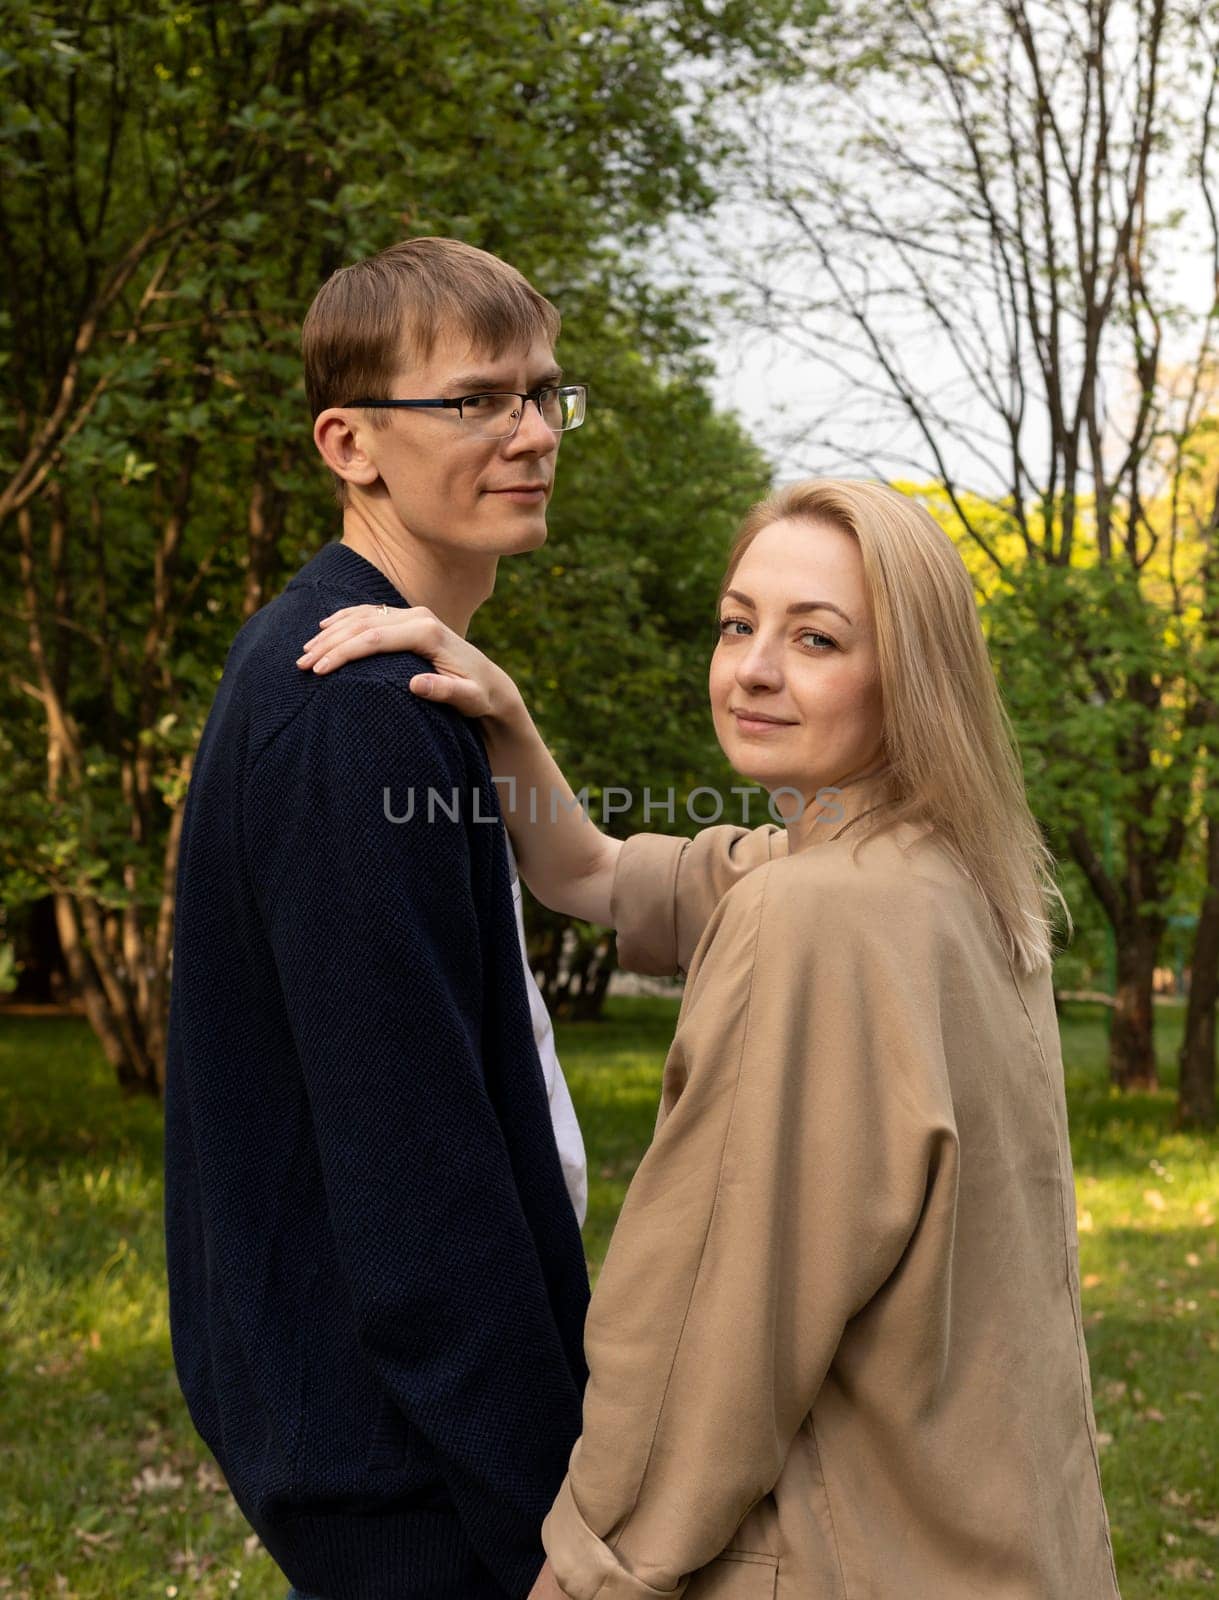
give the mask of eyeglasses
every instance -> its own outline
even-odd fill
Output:
[[[587,385],[577,384],[557,387],[545,385],[530,392],[489,392],[454,398],[402,399],[367,399],[350,402],[351,407],[379,409],[414,409],[435,408],[456,409],[471,437],[500,439],[512,437],[516,433],[524,414],[525,404],[531,400],[537,405],[540,415],[553,432],[560,433],[580,426],[586,415]]]

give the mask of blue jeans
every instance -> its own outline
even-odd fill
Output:
[[[287,1600],[319,1600],[319,1597],[309,1596],[304,1594],[293,1587],[288,1593]]]

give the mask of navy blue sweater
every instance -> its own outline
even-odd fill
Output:
[[[410,692],[406,680],[430,665],[415,653],[374,656],[321,676],[293,665],[323,615],[353,602],[408,604],[384,575],[350,547],[331,542],[235,636],[198,751],[183,816],[166,1083],[166,1229],[173,1357],[191,1415],[251,1524],[294,1585],[328,1600],[495,1600],[526,1595],[545,1557],[539,1533],[579,1433],[585,1380],[582,1335],[589,1290],[581,1236],[560,1166],[521,966],[502,815],[477,725]]]

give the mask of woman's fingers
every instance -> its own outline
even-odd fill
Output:
[[[434,670],[428,674],[418,674],[408,680],[417,696],[449,704],[468,718],[494,715],[494,707],[507,705],[517,691],[511,680],[474,646],[451,630],[427,607],[389,608],[384,612],[370,604],[343,608],[319,623],[319,631],[306,644],[295,665],[325,676],[349,661],[374,654],[408,650],[430,661]]]
[[[296,663],[298,667],[329,670],[345,661],[380,651],[399,651],[408,649],[431,656],[442,644],[446,629],[428,608],[390,608],[385,612],[371,605],[344,608],[319,623],[319,632],[307,641]],[[358,648],[352,648],[354,640],[360,642]]]
[[[375,627],[412,622],[433,624],[438,635],[444,632],[444,625],[428,607],[387,607],[384,611],[378,606],[364,604],[344,608],[319,621],[318,632],[306,643],[306,649],[329,645],[333,638]]]
[[[347,661],[387,650],[399,651],[409,649],[422,654],[424,649],[417,625],[403,624],[380,626],[346,625],[338,624],[329,629],[321,640],[309,642],[296,665],[322,672],[332,670]]]
[[[336,621],[359,614],[363,616],[371,614],[383,616],[387,613],[380,612],[380,607],[367,603],[340,608],[319,621],[319,627],[324,628]],[[422,611],[426,609],[421,607],[388,607],[388,615],[404,614],[408,611]]]
[[[486,691],[478,684],[469,680],[455,677],[421,673],[413,676],[409,681],[409,687],[418,697],[450,705],[464,715],[474,717],[487,716],[490,706]]]

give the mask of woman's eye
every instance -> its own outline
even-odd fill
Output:
[[[827,649],[837,649],[836,642],[829,636],[813,630],[803,630],[800,637],[804,639],[818,640],[823,642],[806,647],[819,654]],[[749,627],[748,622],[744,619],[727,617],[720,620],[717,627],[717,635],[726,636],[729,628],[736,626]],[[731,635],[737,637],[741,635]]]
[[[820,633],[809,630],[805,630],[800,637],[822,640],[825,644],[816,646],[817,649],[830,648],[836,648],[836,644],[834,640],[828,636]]]

